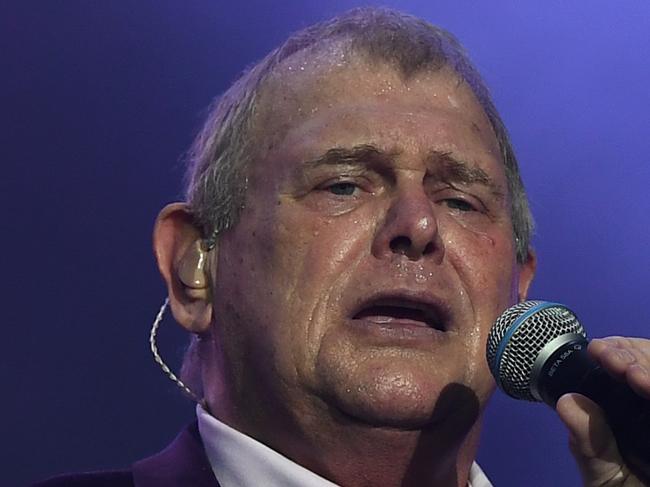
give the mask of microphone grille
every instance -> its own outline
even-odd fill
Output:
[[[488,336],[486,355],[489,367],[499,387],[507,394],[517,399],[537,401],[531,392],[531,374],[535,361],[545,345],[560,336],[567,334],[578,334],[586,338],[586,334],[573,312],[562,304],[540,301],[525,301],[507,309],[496,320]]]

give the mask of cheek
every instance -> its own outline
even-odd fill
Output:
[[[489,234],[463,231],[464,229],[456,227],[454,232],[450,230],[445,236],[446,250],[445,255],[458,277],[464,306],[471,323],[467,323],[465,342],[466,356],[471,358],[468,368],[469,373],[490,377],[484,357],[487,336],[497,316],[505,309],[516,302],[517,268],[515,257],[514,244],[509,227]]]
[[[366,216],[349,214],[337,217],[325,217],[293,207],[281,214],[275,244],[293,250],[280,259],[285,278],[283,285],[286,290],[285,305],[282,312],[293,322],[294,332],[290,339],[298,341],[296,349],[307,355],[301,359],[309,363],[314,362],[328,334],[336,328],[341,311],[341,301],[351,279],[359,267],[359,263],[369,251],[371,226]]]
[[[468,293],[473,300],[493,302],[498,307],[508,304],[513,295],[513,289],[516,289],[516,264],[514,244],[510,225],[494,226],[490,231],[477,231],[463,226],[455,222],[447,221],[445,225],[441,225],[441,237],[445,245],[447,258],[455,269]]]
[[[336,310],[349,276],[353,274],[370,241],[368,235],[371,231],[367,217],[348,215],[337,217],[324,217],[284,201],[276,202],[272,207],[261,205],[259,210],[253,207],[246,208],[234,233],[226,235],[221,248],[224,256],[220,265],[220,276],[225,282],[221,287],[240,312],[240,319],[248,320],[259,331],[264,330],[269,347],[284,348],[291,342],[291,353],[284,355],[294,362],[307,362],[317,354],[323,338],[332,323],[332,315]]]
[[[362,208],[340,215],[324,215],[291,202],[278,205],[278,212],[273,240],[277,249],[290,249],[282,252],[278,256],[284,266],[289,266],[300,280],[300,286],[331,284],[331,278],[337,278],[343,272],[351,271],[354,265],[370,247],[373,224],[368,211]],[[319,284],[318,279],[326,279]]]
[[[274,323],[278,299],[282,297],[278,292],[279,287],[273,282],[273,269],[280,268],[274,263],[277,259],[277,247],[274,242],[275,232],[274,224],[275,220],[268,204],[246,204],[235,227],[227,231],[220,237],[216,281],[214,286],[217,326],[226,329],[232,334],[247,336],[274,333],[269,323]]]

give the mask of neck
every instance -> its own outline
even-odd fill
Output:
[[[286,410],[279,411],[265,405],[264,414],[243,418],[240,409],[224,407],[228,402],[223,397],[216,401],[209,401],[213,414],[221,420],[241,431],[255,438],[304,467],[339,485],[362,487],[379,486],[386,487],[433,486],[466,487],[469,471],[476,454],[480,432],[480,417],[475,413],[470,421],[465,417],[443,417],[419,429],[404,429],[366,424],[326,408],[317,414],[301,411],[288,416]]]
[[[438,431],[432,430],[411,431],[363,426],[341,428],[332,435],[328,435],[315,446],[312,439],[311,447],[292,448],[293,445],[285,445],[291,449],[292,459],[340,485],[351,486],[400,486],[404,487],[417,486],[445,486],[466,487],[470,468],[478,445],[478,424],[475,433],[452,445],[450,438]]]

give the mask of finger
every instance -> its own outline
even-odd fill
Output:
[[[640,364],[634,364],[627,368],[626,376],[626,380],[630,387],[639,395],[648,399],[650,399],[650,374],[647,367]]]
[[[624,346],[621,346],[620,343],[611,339],[603,339],[599,340],[592,340],[588,349],[591,356],[611,375],[620,380],[625,380],[626,371],[630,365],[637,363],[637,358],[633,350]]]
[[[609,337],[599,338],[591,340],[589,347],[589,351],[595,358],[607,347],[612,347],[620,349],[625,349],[631,352],[640,360],[650,363],[650,340],[643,338],[611,336]]]
[[[650,346],[649,340],[635,338],[610,337],[603,339],[594,339],[589,346],[589,353],[607,372],[618,380],[626,382],[637,394],[650,399],[650,358],[646,355]]]
[[[600,408],[588,398],[578,394],[565,394],[558,401],[556,405],[557,412],[569,431],[569,446],[575,458],[584,481],[586,485],[604,485],[615,480],[624,478],[623,463],[611,430],[607,424]]]

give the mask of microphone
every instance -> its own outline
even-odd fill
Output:
[[[619,451],[629,469],[646,483],[650,483],[650,402],[638,395],[626,384],[613,378],[594,361],[587,353],[588,340],[585,331],[574,313],[563,304],[541,301],[524,301],[504,311],[494,324],[488,336],[486,355],[489,366],[499,388],[515,399],[544,402],[554,408],[557,401],[563,394],[571,392],[579,393],[589,398],[601,407],[616,439]]]

